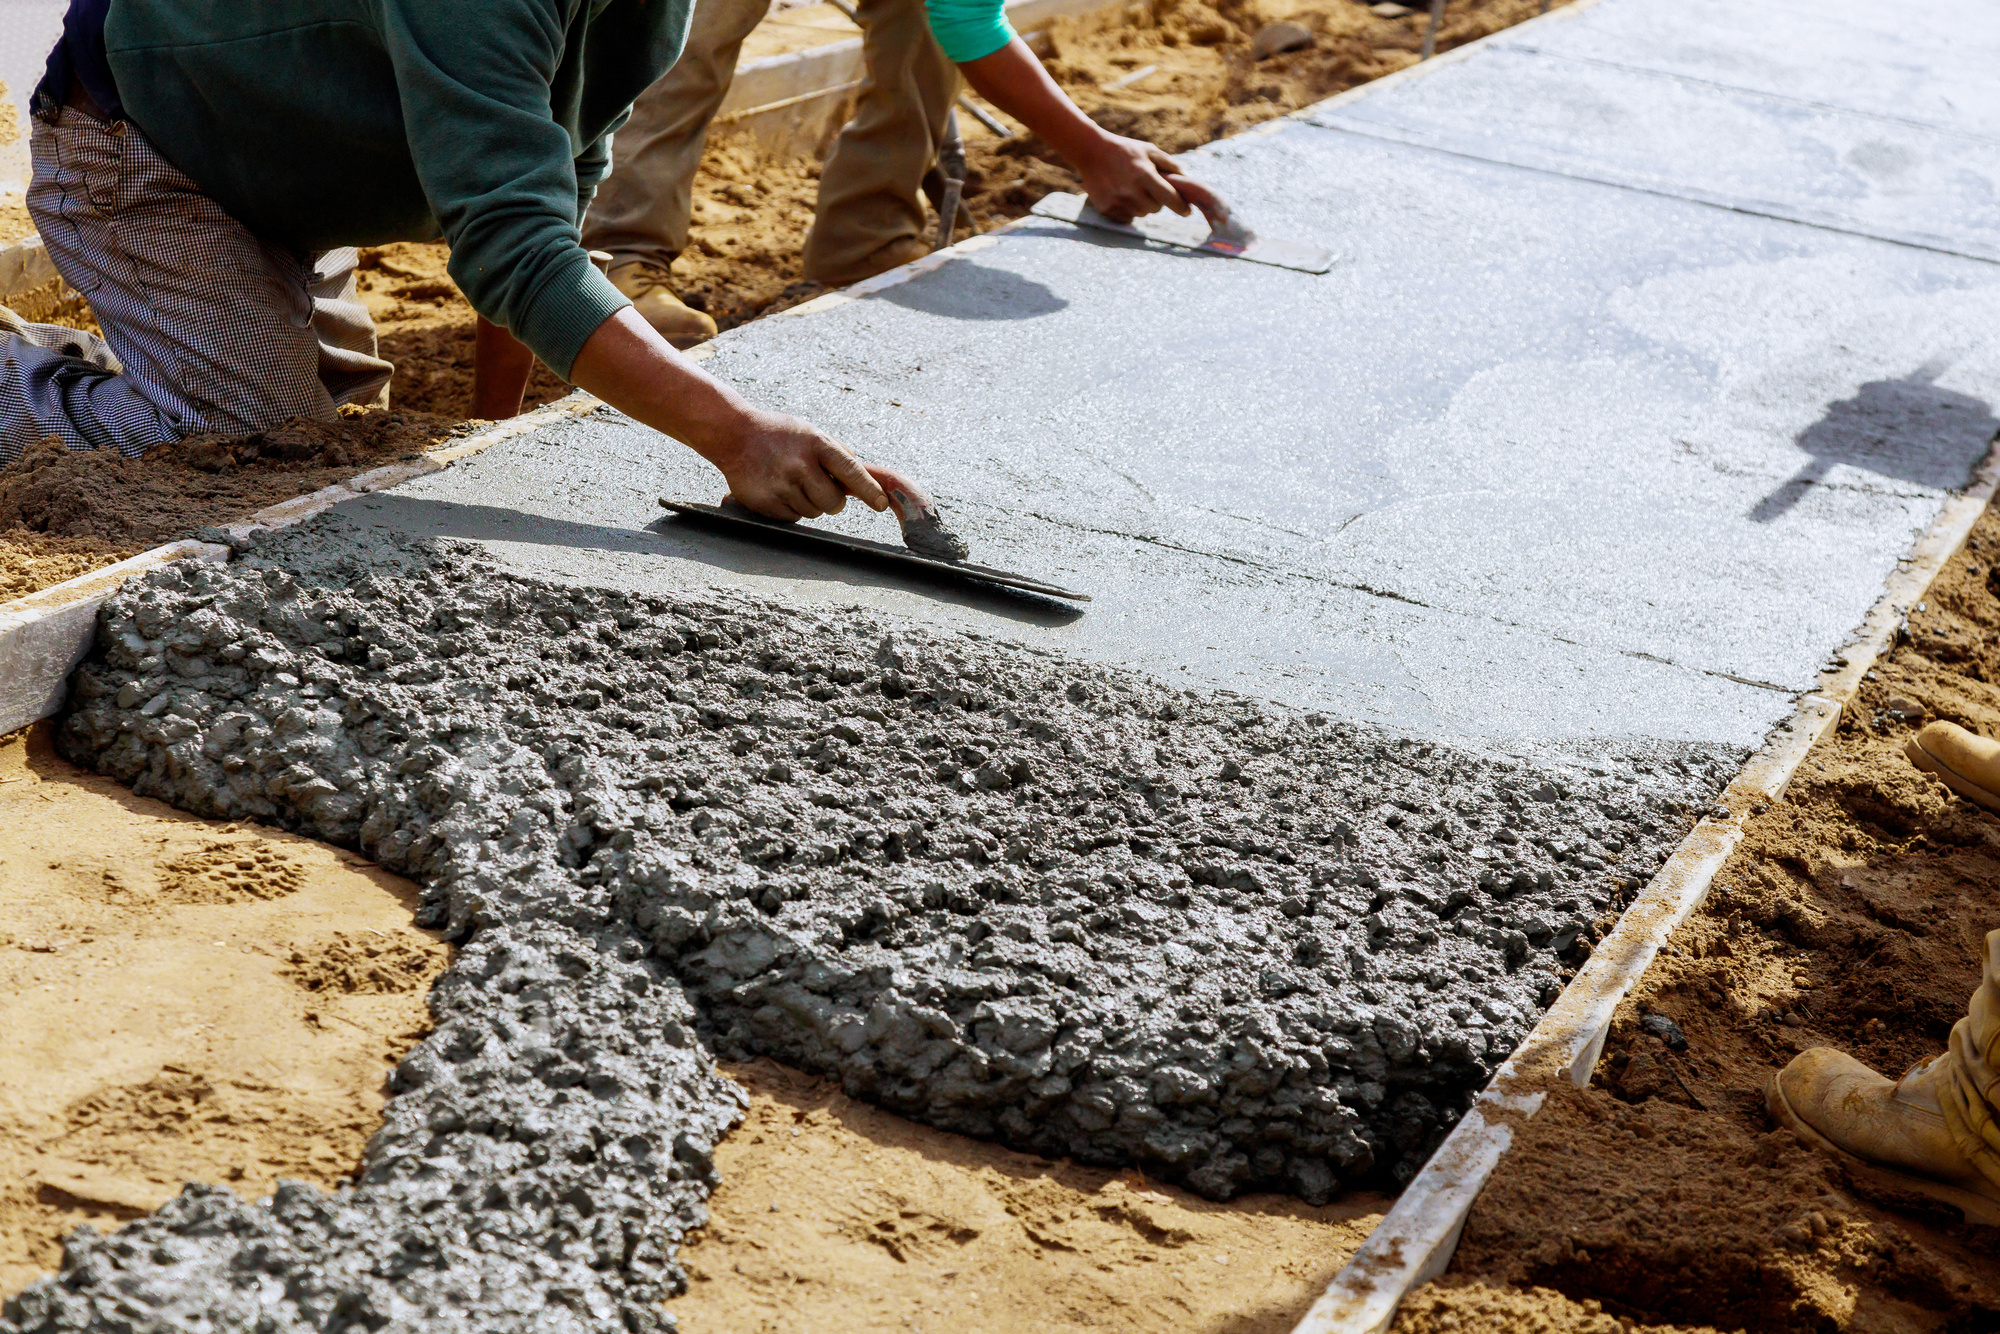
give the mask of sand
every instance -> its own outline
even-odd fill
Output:
[[[1991,1329],[2000,1318],[2000,1229],[1967,1227],[1952,1212],[1870,1190],[1772,1124],[1762,1099],[1767,1079],[1797,1052],[1816,1044],[1844,1049],[1890,1077],[1940,1051],[1979,977],[1980,940],[2000,922],[2000,824],[1909,764],[1900,747],[1926,719],[1943,717],[1986,735],[2000,734],[2000,517],[1988,512],[1909,618],[1909,637],[1874,671],[1837,731],[1812,753],[1784,799],[1750,821],[1747,841],[1719,874],[1707,905],[1676,934],[1618,1017],[1589,1091],[1558,1090],[1506,1159],[1473,1211],[1451,1273],[1417,1299],[1397,1326],[1407,1334],[1469,1328],[1584,1330],[1609,1328],[1589,1306],[1639,1321],[1780,1331]],[[1636,1028],[1647,1009],[1667,1014],[1686,1032],[1688,1050],[1678,1054]]]
[[[380,1117],[386,1072],[429,1027],[425,998],[448,948],[411,924],[415,888],[339,850],[274,831],[192,818],[56,758],[44,726],[0,741],[0,1296],[12,1294],[57,1264],[61,1237],[82,1223],[108,1230],[158,1206],[189,1180],[226,1185],[249,1198],[268,1194],[281,1177],[330,1186],[351,1172]]]
[[[1283,1196],[1246,1196],[1222,1206],[1146,1179],[1013,1153],[929,1129],[843,1096],[836,1085],[760,1061],[725,1068],[752,1096],[748,1115],[715,1154],[721,1185],[710,1201],[712,1222],[683,1254],[691,1290],[667,1306],[686,1330],[744,1334],[809,1329],[830,1334],[1005,1334],[1105,1328],[1178,1334],[1281,1334],[1288,1331],[1378,1219],[1386,1200],[1360,1193],[1319,1209]]]
[[[157,449],[139,461],[107,451],[71,452],[52,439],[29,449],[14,467],[0,471],[0,601],[22,596],[216,524],[234,522],[268,506],[434,447],[468,428],[462,420],[400,410],[368,411],[348,409],[337,426],[297,419],[273,430],[246,437],[202,436]]]

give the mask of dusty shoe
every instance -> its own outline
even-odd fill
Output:
[[[1995,813],[2000,813],[2000,742],[1980,737],[1953,723],[1934,720],[1905,744],[1905,754],[1918,768],[1935,775],[1960,796]]]
[[[661,336],[677,349],[686,349],[715,336],[718,328],[709,315],[686,306],[671,289],[668,273],[654,266],[638,261],[610,267],[607,276],[616,288],[633,301],[635,309]]]
[[[2000,1184],[1990,1181],[1954,1142],[1939,1098],[1949,1095],[1954,1057],[1948,1054],[1911,1070],[1901,1081],[1890,1081],[1846,1054],[1827,1048],[1812,1048],[1799,1055],[1772,1079],[1766,1096],[1772,1118],[1821,1151],[1843,1162],[1857,1176],[1897,1190],[1917,1193],[1959,1208],[1970,1222],[2000,1226]]]
[[[860,260],[837,271],[808,273],[808,277],[829,287],[842,287],[865,280],[929,255],[933,246],[918,237],[903,237],[883,245]]]

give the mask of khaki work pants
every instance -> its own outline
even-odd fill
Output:
[[[1955,1144],[1990,1182],[2000,1187],[2000,1122],[1996,1122],[1996,1108],[2000,1108],[2000,929],[1987,934],[1982,982],[1970,1000],[1967,1015],[1953,1027],[1949,1048],[1953,1079],[1941,1099],[1945,1122]]]
[[[843,128],[822,171],[815,220],[805,246],[803,275],[831,286],[870,275],[869,256],[895,241],[923,236],[927,229],[920,185],[936,154],[959,84],[959,74],[931,37],[923,0],[859,0],[865,70],[855,115]],[[768,11],[769,0],[698,0],[686,47],[676,66],[637,98],[630,120],[615,134],[612,172],[601,185],[582,229],[585,246],[612,253],[615,265],[641,261],[665,269],[689,245],[692,184],[711,120],[729,89],[742,42]]]
[[[273,427],[294,416],[332,420],[339,404],[384,402],[394,366],[377,356],[375,330],[356,290],[354,248],[301,256],[263,242],[184,176],[129,122],[104,123],[75,108],[63,108],[33,124],[28,208],[57,272],[89,301],[103,331],[102,339],[58,326],[28,325],[0,335],[0,467],[14,460],[30,445],[53,434],[72,450],[114,449],[136,458],[151,447],[204,431],[240,433]]]

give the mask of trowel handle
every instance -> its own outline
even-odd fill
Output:
[[[1236,220],[1230,209],[1217,192],[1207,185],[1186,176],[1171,174],[1164,178],[1188,202],[1200,211],[1212,230],[1207,244],[1221,248],[1242,249],[1256,238],[1250,229]]]
[[[923,487],[894,469],[874,464],[863,464],[888,496],[892,511],[900,521],[934,509],[934,501]]]

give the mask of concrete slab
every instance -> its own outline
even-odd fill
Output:
[[[1500,47],[1371,97],[1322,109],[1308,116],[1314,123],[1493,161],[1638,188],[1961,254],[2000,260],[2000,139],[1719,85],[1674,74],[1568,58],[1546,50]]]
[[[2000,54],[1992,7],[1983,0],[1943,0],[1939,3],[1876,3],[1871,0],[1772,0],[1746,5],[1724,0],[1676,0],[1666,4],[1602,4],[1558,14],[1558,20],[1497,35],[1490,46],[1539,51],[1663,73],[1909,123],[1993,137],[2000,134],[2000,85],[1990,76]]]
[[[726,581],[809,602],[849,600],[1444,735],[1547,742],[1627,734],[1752,744],[1865,612],[1884,576],[1993,437],[2000,368],[1982,333],[2000,312],[2000,268],[1686,203],[1393,146],[1294,123],[1192,155],[1260,227],[1351,255],[1324,278],[1147,249],[1036,221],[970,257],[834,310],[765,321],[720,339],[708,367],[758,398],[817,420],[868,455],[912,468],[949,501],[978,558],[1085,589],[1097,598],[1085,615],[751,549],[659,519],[657,494],[714,499],[717,479],[675,445],[609,413],[498,447],[473,464],[368,503],[380,523],[488,539],[525,571],[640,588]],[[851,514],[837,524],[888,537],[888,520]]]

